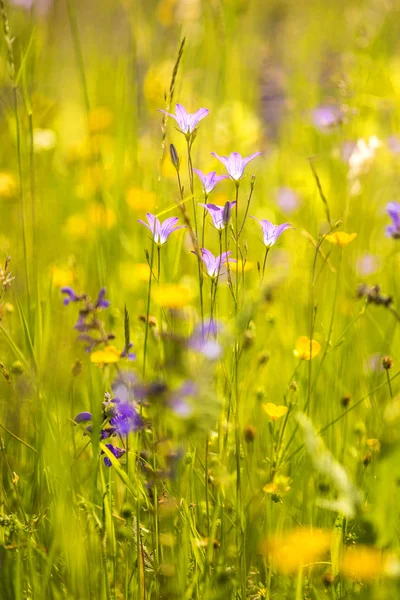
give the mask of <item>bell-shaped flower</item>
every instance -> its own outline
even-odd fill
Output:
[[[262,154],[262,152],[257,152],[245,158],[242,157],[239,153],[235,152],[231,153],[228,157],[224,156],[220,156],[213,152],[211,154],[221,162],[226,168],[229,175],[234,181],[238,182],[243,176],[246,165],[252,160],[258,156]]]
[[[200,121],[208,115],[210,111],[205,108],[201,108],[194,113],[190,113],[180,104],[176,104],[176,114],[173,114],[161,109],[159,109],[162,113],[166,114],[172,118],[177,122],[179,129],[183,134],[187,135],[191,135],[197,128]]]
[[[261,225],[263,236],[263,241],[266,247],[269,248],[273,246],[277,241],[280,236],[286,229],[293,228],[289,223],[285,223],[280,225],[274,225],[269,221],[265,219],[261,220],[253,216],[250,217],[254,219]]]
[[[142,224],[149,229],[153,236],[154,241],[156,245],[160,246],[166,243],[169,237],[173,232],[185,227],[184,225],[176,226],[178,221],[178,217],[173,217],[166,219],[162,224],[156,216],[150,213],[146,213],[146,216],[148,223],[145,223],[142,219],[137,221]]]

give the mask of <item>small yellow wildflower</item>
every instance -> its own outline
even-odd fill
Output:
[[[51,267],[52,278],[52,282],[55,287],[60,287],[67,286],[71,285],[74,281],[74,275],[70,269],[61,268],[53,264]]]
[[[67,220],[64,227],[65,233],[69,236],[76,239],[84,239],[89,237],[90,233],[88,221],[84,214],[72,214]]]
[[[273,403],[266,403],[262,405],[264,410],[268,416],[269,416],[272,421],[275,421],[288,413],[288,407],[283,405],[277,405]]]
[[[326,240],[333,244],[338,246],[342,248],[347,246],[350,243],[357,237],[357,233],[349,234],[345,232],[338,232],[333,233],[326,236]]]
[[[154,290],[152,295],[154,302],[159,305],[167,308],[176,309],[182,308],[191,302],[194,297],[193,291],[189,288],[185,286],[177,284],[165,284],[157,286]]]
[[[101,350],[96,351],[91,354],[90,359],[92,363],[97,364],[109,364],[118,362],[120,358],[120,353],[115,346],[110,345]]]
[[[277,474],[272,481],[268,483],[263,487],[263,491],[268,494],[278,494],[282,495],[290,491],[291,478],[281,474],[281,475]]]
[[[381,444],[381,443],[378,439],[372,438],[368,439],[366,441],[367,446],[373,451],[376,452],[380,452]]]
[[[91,133],[98,133],[103,132],[109,129],[113,122],[113,113],[108,107],[100,106],[91,110],[88,116],[88,128]]]
[[[5,172],[0,172],[0,198],[7,199],[12,199],[16,197],[17,193],[17,184],[15,178],[11,175]]]
[[[148,191],[136,186],[132,186],[127,190],[125,199],[128,206],[132,209],[136,211],[144,212],[152,212],[156,204],[156,196],[154,192]]]
[[[358,581],[371,581],[381,576],[398,576],[399,572],[399,562],[397,557],[392,554],[385,554],[380,550],[371,546],[361,545],[357,545],[347,550],[342,559],[340,566],[340,572],[346,577]]]
[[[270,539],[263,545],[262,549],[265,554],[271,558],[273,563],[278,570],[285,574],[296,573],[302,567],[310,564],[320,559],[329,549],[331,541],[331,531],[322,529],[314,529],[307,527],[302,528],[297,528],[282,535],[284,536],[276,536]]]
[[[300,336],[296,341],[296,346],[294,352],[295,356],[302,360],[310,360],[316,357],[319,353],[321,349],[321,345],[315,339],[311,340],[306,336]]]

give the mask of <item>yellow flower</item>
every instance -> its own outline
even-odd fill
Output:
[[[90,232],[87,218],[82,214],[74,214],[68,218],[64,227],[65,231],[67,235],[77,239],[83,239],[88,237]]]
[[[113,112],[107,107],[101,106],[95,108],[91,110],[88,116],[88,128],[91,133],[99,133],[109,129],[113,122]]]
[[[285,475],[281,475],[277,474],[272,481],[266,484],[263,488],[263,492],[270,494],[279,494],[281,495],[287,493],[290,489],[291,479]]]
[[[74,281],[74,275],[70,269],[61,268],[55,265],[51,265],[52,278],[52,282],[55,287],[60,287],[67,286],[71,285]]]
[[[244,264],[239,258],[238,270],[239,268],[239,273],[243,272],[247,272],[253,269],[255,265],[253,262],[249,261],[246,261]],[[236,271],[236,268],[237,267],[233,266],[231,268],[235,274]]]
[[[133,290],[142,285],[143,282],[148,282],[149,278],[150,270],[148,263],[135,263],[128,261],[124,261],[119,264],[119,276],[120,280],[128,289]]]
[[[329,549],[331,541],[331,531],[327,530],[304,527],[305,528],[297,528],[280,536],[275,536],[267,541],[261,548],[266,555],[271,557],[273,563],[278,570],[285,574],[295,573],[302,567],[319,560]]]
[[[342,248],[346,246],[350,243],[357,237],[357,233],[347,234],[349,233],[343,232],[338,232],[340,231],[332,233],[326,236],[326,240],[333,244],[338,246]]]
[[[116,216],[113,210],[110,208],[105,207],[101,204],[95,203],[91,203],[88,208],[88,214],[90,223],[95,226],[100,228],[109,229],[113,228],[116,223]]]
[[[17,193],[17,184],[15,178],[11,175],[5,172],[0,172],[0,198],[9,199],[14,199]]]
[[[189,288],[185,286],[176,284],[165,284],[157,286],[154,290],[152,295],[154,302],[159,305],[167,308],[176,309],[182,308],[191,302],[194,297],[193,291]]]
[[[300,336],[296,341],[296,346],[294,352],[295,356],[302,360],[309,360],[315,358],[319,353],[321,349],[321,345],[315,340],[311,340],[306,336]]]
[[[97,364],[105,364],[116,363],[120,358],[120,353],[115,346],[110,345],[101,350],[96,351],[91,354],[90,359],[92,363]]]
[[[264,410],[268,416],[269,416],[272,421],[275,421],[288,413],[288,407],[283,405],[277,405],[273,403],[266,403],[262,405]]]
[[[148,191],[138,187],[133,186],[127,190],[125,199],[128,206],[134,210],[139,211],[152,212],[156,204],[156,195],[154,192]]]
[[[340,571],[344,576],[357,581],[371,581],[382,575],[385,576],[399,576],[399,559],[393,554],[384,553],[380,550],[371,546],[361,545],[357,545],[347,550],[342,559],[340,566]]]
[[[366,443],[371,450],[375,452],[380,452],[381,444],[381,443],[378,439],[372,438],[366,440]]]

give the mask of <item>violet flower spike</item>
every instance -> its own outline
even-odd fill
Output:
[[[210,172],[207,174],[205,174],[200,170],[194,168],[193,170],[198,176],[202,184],[204,193],[206,197],[213,191],[215,187],[219,182],[223,180],[228,179],[228,175],[217,175],[215,171]]]
[[[237,203],[234,201],[225,204],[229,204],[230,209],[228,212],[226,209],[226,205],[222,206],[209,203],[199,203],[199,205],[203,207],[207,210],[211,217],[213,222],[214,227],[218,230],[223,230],[227,226],[229,222],[226,218],[227,212],[229,217],[232,209],[232,207]]]
[[[388,214],[394,223],[386,227],[386,235],[395,239],[400,239],[400,203],[396,202],[388,202],[386,209]]]
[[[261,220],[253,216],[249,216],[259,222],[262,228],[263,236],[263,241],[266,247],[267,248],[271,248],[277,241],[280,236],[286,229],[293,228],[290,223],[286,223],[279,225],[274,225],[269,221],[265,219]]]
[[[187,136],[190,136],[197,128],[200,121],[208,115],[210,111],[205,108],[201,108],[194,113],[190,113],[180,104],[176,104],[176,114],[170,113],[162,109],[158,110],[174,119],[177,123],[180,131]]]
[[[66,286],[61,288],[61,292],[66,295],[63,300],[64,305],[68,306],[67,305],[72,302],[79,302],[79,301],[84,299],[86,295],[82,294],[80,295],[75,292],[72,287],[68,286]]]
[[[201,252],[201,259],[206,266],[207,274],[213,279],[217,278],[222,274],[221,269],[224,264],[236,262],[236,259],[230,258],[232,253],[230,251],[221,253],[221,255],[215,256],[208,250],[202,247]]]
[[[94,305],[95,308],[108,308],[110,305],[110,301],[106,300],[105,299],[106,291],[106,287],[102,287],[99,292],[96,301]]]
[[[183,225],[175,226],[178,221],[178,217],[173,217],[166,219],[162,224],[156,216],[150,213],[146,213],[146,216],[148,223],[145,223],[142,219],[137,221],[142,224],[149,229],[153,236],[155,244],[158,246],[164,245],[167,241],[170,236],[173,232],[186,227]]]
[[[258,156],[262,154],[262,152],[257,152],[245,158],[242,157],[239,153],[235,152],[231,153],[228,157],[224,156],[220,156],[213,152],[211,154],[221,162],[225,167],[229,175],[235,182],[239,182],[243,176],[245,168],[249,162]]]

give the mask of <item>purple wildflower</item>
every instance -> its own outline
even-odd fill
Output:
[[[110,306],[110,302],[107,300],[105,300],[106,290],[105,286],[99,290],[97,299],[94,305],[95,308],[107,308]]]
[[[386,227],[386,235],[394,238],[395,239],[400,239],[400,203],[395,202],[391,202],[387,204],[387,213],[391,218],[393,222],[392,224]]]
[[[111,426],[115,428],[116,432],[120,434],[126,434],[137,431],[142,427],[142,419],[134,406],[128,402],[119,402],[118,399],[114,399],[113,404],[115,404],[115,415],[109,421]]]
[[[183,134],[187,135],[191,135],[197,128],[200,121],[208,115],[210,111],[205,108],[201,108],[192,114],[187,112],[187,110],[180,104],[176,104],[176,114],[173,114],[159,108],[160,112],[161,112],[173,118],[177,122],[179,129]]]
[[[85,295],[83,294],[80,295],[75,292],[72,287],[68,286],[61,288],[61,292],[66,295],[63,300],[64,305],[68,306],[67,305],[72,302],[78,302],[85,298]]]
[[[211,154],[221,162],[225,167],[229,175],[234,181],[238,182],[242,177],[244,173],[244,170],[247,164],[256,157],[262,154],[262,152],[257,152],[249,156],[250,157],[243,158],[239,153],[235,152],[231,153],[229,157],[224,156],[220,156],[213,152]]]
[[[178,217],[172,217],[167,219],[161,224],[160,220],[154,215],[150,213],[146,213],[146,216],[148,223],[145,223],[142,219],[137,221],[142,224],[150,230],[154,237],[154,241],[159,247],[167,242],[168,238],[173,232],[185,227],[185,225],[175,226],[178,221]]]
[[[190,336],[188,344],[189,348],[201,354],[206,358],[210,360],[216,360],[222,355],[222,345],[216,340],[217,333],[219,333],[221,329],[220,324],[213,318],[211,318],[206,321],[195,328],[191,336]]]
[[[205,174],[201,171],[197,169],[192,169],[198,176],[203,186],[204,194],[207,196],[213,191],[215,187],[219,182],[228,178],[228,175],[217,175],[215,171]]]
[[[197,394],[197,388],[195,384],[191,381],[185,381],[178,389],[173,392],[169,401],[169,405],[176,414],[183,418],[187,418],[190,417],[193,411],[193,407],[189,399],[193,397]]]
[[[221,269],[223,265],[229,262],[236,262],[236,259],[230,258],[231,252],[223,252],[221,255],[215,256],[208,250],[202,247],[201,252],[201,259],[206,267],[207,273],[212,279],[216,278],[222,274]]]
[[[289,187],[282,186],[278,189],[277,194],[277,203],[279,207],[283,212],[290,213],[294,212],[298,208],[299,204],[299,200],[297,195],[295,191]]]
[[[93,420],[92,419],[92,414],[88,412],[82,412],[75,416],[74,421],[78,424],[84,422]]]
[[[126,347],[121,354],[121,358],[126,358],[131,361],[135,360],[136,358],[136,354],[133,352],[126,351]],[[133,344],[131,341],[129,344],[129,348],[130,350],[133,346]]]
[[[338,106],[334,105],[321,105],[313,110],[311,114],[312,119],[313,123],[316,127],[322,131],[326,131],[334,127],[342,122],[343,116],[343,112]]]
[[[120,459],[125,453],[125,449],[120,449],[122,448],[115,447],[111,444],[106,444],[106,446],[110,452],[114,455],[116,459]],[[107,467],[111,467],[112,463],[109,457],[106,456],[104,459],[104,463]],[[101,454],[104,454],[104,451],[102,451]]]
[[[207,210],[211,217],[214,225],[216,229],[221,230],[227,226],[229,222],[230,215],[232,208],[236,203],[235,201],[231,202],[227,202],[225,206],[221,206],[210,203],[205,204],[200,202],[199,205],[204,207]],[[226,207],[227,203],[229,205],[229,209],[227,212]]]
[[[250,217],[254,219],[259,222],[262,228],[263,236],[263,241],[266,247],[269,248],[273,246],[284,231],[289,228],[293,228],[289,223],[285,223],[280,225],[274,225],[269,221],[265,219],[260,220],[253,216]]]

